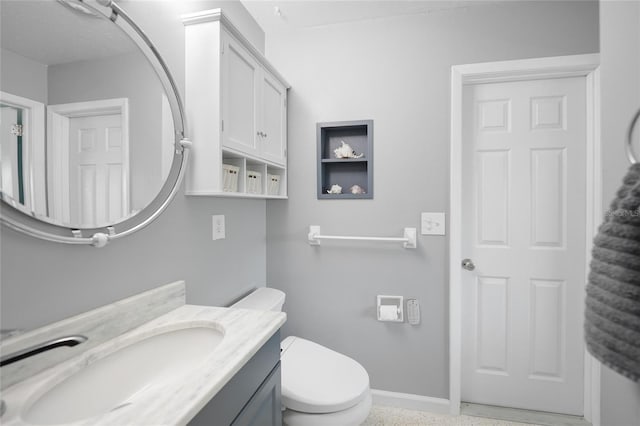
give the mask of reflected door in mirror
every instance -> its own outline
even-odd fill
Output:
[[[71,223],[79,223],[84,227],[97,227],[113,223],[125,215],[128,196],[125,183],[127,179],[123,147],[122,120],[120,114],[109,114],[84,117],[77,117],[69,119],[70,141],[70,189]]]
[[[108,99],[48,106],[48,137],[49,193],[50,217],[62,223],[70,223],[82,227],[93,227],[108,226],[129,215],[129,164],[128,99]]]
[[[74,228],[94,228],[114,225],[136,214],[147,206],[160,191],[168,175],[175,152],[173,144],[176,137],[172,115],[165,91],[155,69],[135,43],[121,28],[99,13],[92,13],[80,2],[1,0],[0,23],[0,104],[22,108],[27,131],[22,142],[22,161],[10,152],[13,164],[3,161],[3,198],[11,205],[44,221]],[[92,123],[99,118],[114,119],[112,123]],[[15,184],[23,181],[22,192]]]

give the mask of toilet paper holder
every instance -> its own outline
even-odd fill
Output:
[[[381,295],[377,295],[377,318],[379,321],[390,322],[404,322],[403,301],[403,296]]]

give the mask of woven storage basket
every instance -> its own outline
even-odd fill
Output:
[[[246,192],[250,194],[262,194],[262,175],[260,172],[249,170],[247,173],[247,183],[246,181],[247,188]]]
[[[271,174],[267,174],[267,195],[280,195],[280,176],[278,175]]]
[[[238,180],[239,172],[240,168],[232,165],[224,164],[222,165],[223,171],[223,192],[238,192]]]

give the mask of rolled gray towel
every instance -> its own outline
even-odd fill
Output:
[[[585,337],[587,348],[592,355],[610,368],[636,382],[640,381],[640,164],[634,164],[630,168],[594,240],[593,253],[587,287],[585,318]]]

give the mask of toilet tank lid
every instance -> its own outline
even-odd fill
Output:
[[[262,287],[257,289],[231,306],[231,308],[254,309],[258,310],[281,311],[285,298],[285,293],[279,290],[271,288]]]

